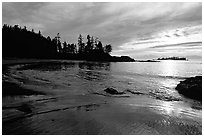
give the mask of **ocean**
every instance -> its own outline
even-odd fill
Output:
[[[137,106],[141,106],[153,108],[156,112],[175,117],[183,117],[193,119],[198,119],[201,123],[202,113],[202,104],[199,102],[185,97],[179,94],[175,88],[179,82],[184,80],[189,77],[200,76],[202,75],[202,62],[198,61],[185,61],[167,60],[159,62],[90,62],[88,61],[48,60],[42,61],[33,61],[33,63],[23,63],[9,66],[8,71],[3,74],[3,81],[7,81],[14,82],[26,89],[41,91],[46,93],[46,95],[18,96],[14,98],[8,97],[3,97],[3,106],[11,106],[17,102],[21,104],[26,101],[40,100],[45,100],[49,102],[39,105],[33,111],[37,113],[42,110],[48,109],[48,111],[58,108],[62,108],[68,105],[73,105],[90,102],[95,103],[99,98],[106,102],[115,101],[119,104],[125,103],[132,107]],[[113,88],[120,92],[124,92],[125,94],[115,96],[105,93],[105,88]]]
[[[36,80],[38,88],[44,88],[45,83],[49,90],[54,90],[58,89],[66,94],[72,93],[77,94],[84,94],[89,93],[102,92],[104,88],[113,87],[120,91],[129,90],[133,92],[151,93],[160,96],[167,96],[180,99],[183,99],[178,93],[175,89],[176,85],[181,81],[188,77],[198,76],[202,75],[202,66],[201,62],[195,61],[172,61],[172,60],[157,62],[103,62],[105,63],[97,62],[75,61],[66,61],[61,61],[43,62],[39,63],[27,64],[16,65],[11,68],[14,78],[17,77],[24,79],[26,85],[28,83],[33,83],[34,86]]]

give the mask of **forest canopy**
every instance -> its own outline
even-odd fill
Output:
[[[108,44],[104,46],[97,36],[96,37],[89,35],[86,36],[86,40],[80,33],[78,39],[78,43],[69,43],[65,41],[61,42],[61,38],[59,33],[53,38],[52,39],[49,35],[47,38],[42,35],[40,30],[37,34],[33,29],[31,31],[27,29],[25,25],[22,29],[19,25],[16,25],[12,26],[5,24],[4,23],[2,30],[2,50],[3,58],[7,57],[26,58],[49,59],[66,59],[85,60],[108,61],[117,61],[121,60],[117,57],[112,57],[110,54],[112,50],[112,48],[111,44]],[[126,57],[128,56],[123,56],[123,58],[127,61],[132,58]]]

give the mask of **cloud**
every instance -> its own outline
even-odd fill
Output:
[[[65,3],[61,2],[57,3],[29,3],[13,3],[3,2],[2,7],[2,20],[3,24],[6,23],[11,25],[18,24],[22,26],[26,26],[30,29],[34,28],[36,31],[40,30],[44,35],[54,37],[59,32],[61,35],[63,41],[65,40],[71,43],[76,43],[79,34],[83,34],[84,38],[88,34],[99,37],[103,44],[111,43],[113,47],[113,54],[130,54],[136,57],[136,51],[142,51],[145,49],[152,50],[152,54],[156,49],[151,47],[162,45],[168,45],[182,43],[202,41],[201,35],[202,33],[202,3],[161,3],[119,3],[121,2],[113,3],[72,3]],[[144,52],[140,54],[147,54],[149,53]],[[131,50],[135,51],[135,56],[134,54]],[[147,55],[140,55],[145,56]]]
[[[181,48],[182,47],[201,47],[202,46],[202,42],[189,42],[187,43],[182,43],[167,45],[162,45],[151,47],[152,48],[162,48],[175,47]]]
[[[154,30],[154,34],[151,34],[152,37],[149,37],[149,39],[144,39],[146,40],[140,39],[133,39],[127,43],[124,44],[119,47],[125,50],[128,49],[135,49],[156,47],[165,45],[166,46],[171,45],[175,45],[181,43],[198,42],[202,41],[201,29],[201,25],[198,26],[188,27],[187,27],[172,29],[163,30],[159,32],[155,32]],[[186,35],[186,33],[190,34],[191,35]]]

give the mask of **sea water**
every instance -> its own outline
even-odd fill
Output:
[[[158,62],[99,62],[79,61],[57,60],[38,60],[31,63],[23,63],[9,66],[7,72],[3,74],[3,81],[8,81],[13,82],[26,89],[43,92],[47,95],[18,96],[14,97],[3,97],[3,108],[12,108],[3,110],[3,118],[9,116],[9,120],[13,118],[13,115],[22,117],[22,113],[16,113],[18,112],[11,109],[14,108],[18,109],[23,104],[30,109],[33,115],[42,114],[49,112],[55,112],[59,111],[63,114],[60,110],[65,110],[76,107],[77,108],[88,105],[85,110],[90,111],[97,109],[95,107],[101,104],[116,104],[115,106],[125,109],[123,110],[138,112],[134,109],[145,108],[151,109],[160,115],[162,115],[175,118],[175,121],[181,118],[193,119],[189,122],[193,125],[192,121],[196,123],[201,123],[202,115],[202,106],[201,102],[187,98],[179,94],[175,88],[179,82],[184,80],[189,77],[200,76],[202,75],[202,63],[199,61],[170,61],[170,60]],[[113,88],[120,92],[124,92],[124,94],[116,96],[105,93],[105,88]],[[102,115],[100,113],[97,115],[104,117],[106,112]],[[105,110],[112,109],[107,106]],[[59,132],[66,131],[64,128]],[[66,117],[62,117],[61,119],[66,119]],[[174,131],[173,126],[170,128]],[[170,127],[165,130],[169,131]],[[37,129],[40,129],[36,124]],[[88,106],[95,106],[93,108]],[[20,128],[22,127],[16,123]],[[181,128],[177,125],[179,130]],[[168,122],[166,126],[168,127]]]
[[[47,91],[54,94],[61,95],[73,95],[96,94],[94,93],[103,94],[105,88],[113,88],[121,92],[128,92],[133,94],[127,94],[132,97],[133,97],[139,94],[160,100],[169,101],[184,101],[191,102],[191,100],[179,94],[175,88],[179,82],[185,80],[185,78],[191,77],[198,76],[202,75],[202,62],[198,61],[185,61],[167,60],[159,62],[100,62],[78,61],[56,60],[58,61],[39,61],[32,63],[26,64],[15,65],[10,68],[10,76],[22,85],[34,90]]]
[[[50,83],[47,84],[48,88],[57,89],[65,91],[65,94],[70,92],[78,94],[83,94],[95,92],[101,92],[105,88],[111,87],[116,89],[120,91],[129,90],[133,92],[137,92],[137,91],[148,94],[150,93],[160,96],[170,96],[174,98],[182,98],[175,89],[176,85],[181,81],[188,77],[192,77],[202,75],[202,66],[201,62],[197,61],[172,61],[172,60],[157,62],[98,62],[76,61],[66,61],[62,61],[42,62],[41,63],[23,64],[14,66],[12,72],[13,77],[18,76],[25,80],[25,84],[34,81],[38,82],[38,87],[42,86],[42,89],[46,83]]]

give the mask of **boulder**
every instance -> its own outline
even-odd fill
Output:
[[[197,76],[195,77],[187,78],[186,80],[182,81],[177,85],[176,90],[178,90],[179,93],[189,98],[194,99],[200,101],[202,101],[202,76]]]
[[[124,94],[124,92],[118,92],[116,89],[112,88],[106,88],[104,91],[107,93],[115,95],[122,94]]]

